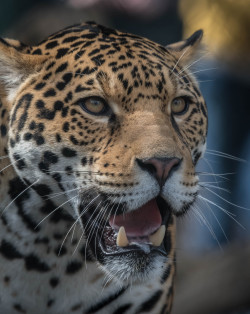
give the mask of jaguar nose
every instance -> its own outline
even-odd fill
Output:
[[[178,169],[181,163],[181,159],[177,158],[178,157],[168,158],[154,158],[156,157],[144,160],[137,159],[137,161],[139,165],[142,169],[147,171],[156,178],[160,186],[163,186],[167,179],[172,173]]]

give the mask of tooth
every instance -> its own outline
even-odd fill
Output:
[[[165,235],[166,229],[165,225],[161,225],[161,227],[156,231],[157,232],[149,236],[149,239],[153,246],[160,246],[162,242]]]
[[[129,242],[127,238],[125,229],[122,225],[122,227],[120,227],[117,237],[117,238],[116,242],[117,246],[121,247],[125,247],[128,246]]]

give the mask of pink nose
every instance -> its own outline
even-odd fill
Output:
[[[174,157],[172,158],[151,158],[143,161],[138,159],[137,160],[137,161],[141,167],[142,168],[152,174],[157,180],[161,187],[162,186],[163,186],[172,171],[177,170],[177,169],[180,164],[181,160],[178,158]]]

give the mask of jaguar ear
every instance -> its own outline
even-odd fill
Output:
[[[5,39],[0,38],[0,97],[7,97],[8,102],[12,100],[17,90],[21,84],[26,78],[37,71],[39,65],[40,65],[47,59],[43,56],[37,55],[32,55],[26,52],[28,51],[27,46],[22,45],[21,43],[15,40]]]
[[[200,45],[201,40],[203,35],[203,31],[202,30],[198,30],[185,40],[175,43],[166,46],[166,48],[169,52],[175,56],[178,61],[178,64],[183,66],[184,65],[185,65],[192,59],[194,55],[197,51]]]

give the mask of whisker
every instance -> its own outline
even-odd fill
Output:
[[[4,214],[5,210],[11,206],[11,204],[13,204],[18,198],[19,197],[24,193],[30,188],[37,183],[40,179],[37,179],[36,181],[31,184],[16,196],[3,210],[1,214],[1,216]]]
[[[216,183],[215,181],[203,181],[199,183],[202,184],[210,184],[212,187],[212,184]],[[226,182],[224,181],[217,181],[217,183],[222,183]]]
[[[216,242],[217,242],[220,248],[221,248],[221,246],[217,237],[211,225],[206,218],[199,210],[196,206],[193,207],[193,211],[190,212],[196,214],[194,215],[199,222],[204,224],[207,228]]]
[[[88,210],[89,206],[101,195],[98,195],[94,197],[89,203],[82,211],[79,216],[76,220],[72,225],[66,234],[66,235],[63,240],[59,250],[59,255],[60,253],[62,248],[69,234],[72,229],[72,227],[73,229],[76,223],[77,225],[78,220],[79,222],[81,218],[85,213]]]
[[[3,172],[3,171],[11,166],[12,166],[19,161],[23,159],[24,158],[20,158],[15,161],[6,166],[0,170],[0,173]]]
[[[211,176],[215,178],[218,177],[222,179],[230,181],[230,179],[224,176],[229,175],[233,175],[237,174],[235,172],[233,173],[222,173],[216,174],[218,173],[201,172],[196,172],[196,174],[198,174],[200,176]],[[216,182],[217,184],[217,181]]]
[[[191,74],[195,74],[198,73],[206,71],[216,70],[219,68],[206,68],[208,69],[203,69],[192,72]],[[190,74],[188,74],[181,77],[182,78],[189,76]]]
[[[96,223],[99,219],[99,216],[101,216],[102,212],[100,211],[92,222],[91,221],[92,216],[94,215],[98,208],[102,203],[102,200],[97,206],[94,211],[90,217],[88,222],[87,223],[85,227],[85,231],[90,230],[87,238],[85,244],[85,256],[86,258],[88,244],[91,240],[93,235],[92,234],[92,230],[94,231],[96,224]],[[91,223],[89,228],[87,228],[87,226],[90,221]],[[96,251],[95,249],[95,253],[96,255]]]
[[[170,73],[170,74],[173,73],[173,72],[180,61],[186,53],[190,48],[190,46],[188,46],[183,52],[175,64],[173,68]],[[182,72],[180,72],[176,75],[179,77],[179,74]]]
[[[84,170],[73,169],[69,172],[76,172],[83,174],[87,174],[92,175],[92,174],[97,175],[101,173],[99,172],[93,172],[88,170],[84,171]],[[48,174],[53,173],[63,173],[67,174],[68,172],[69,171],[65,171],[55,170],[53,171],[47,171]]]
[[[71,244],[73,242],[74,234],[77,223],[72,224],[74,225],[74,226],[71,238]]]
[[[214,150],[211,150],[207,149],[206,152],[206,154],[208,154],[220,157],[229,159],[240,162],[245,162],[243,163],[247,162],[247,161],[243,159],[229,154],[222,152]]]
[[[208,55],[206,54],[203,55],[199,58],[193,62],[182,69],[178,74],[179,75],[185,71],[198,62],[202,59],[206,57]]]
[[[98,197],[100,196],[98,195],[94,198],[93,198],[91,202],[84,208],[79,216],[76,220],[72,225],[66,234],[64,238],[60,247],[59,252],[58,254],[60,255],[61,250],[69,234],[74,227],[80,219],[82,216],[86,211],[88,206]]]
[[[213,82],[215,81],[211,79],[208,80],[197,80],[198,83]]]
[[[45,200],[49,200],[55,198],[59,196],[64,195],[69,192],[74,192],[72,191],[80,190],[80,188],[79,187],[65,191],[61,192],[54,193],[52,194],[43,195],[46,196],[50,196],[50,197],[43,199]]]
[[[211,213],[218,224],[224,236],[227,241],[228,243],[229,241],[229,240],[220,222],[216,216],[214,212],[211,207],[208,203],[205,203],[207,207]]]
[[[214,175],[214,171],[212,167],[212,166],[209,161],[204,158],[204,160]],[[217,176],[214,176],[214,180],[215,180],[217,186],[219,186],[217,178]]]
[[[71,201],[77,197],[79,196],[77,195],[73,197],[63,203],[52,211],[38,223],[34,229],[35,231],[39,225],[46,219],[50,216],[57,210],[67,203]]]
[[[219,187],[220,186],[215,186],[208,184],[203,184],[203,182],[202,182],[198,184],[200,185],[199,186],[207,190],[209,189],[207,188],[219,189],[217,190],[228,192],[226,193],[231,193],[231,191],[225,188]]]
[[[105,217],[108,209],[108,205],[106,205],[103,210],[103,214],[100,217],[100,221],[99,223],[98,221],[99,225],[103,228],[102,235],[105,227],[106,222]],[[97,245],[97,235],[96,233],[95,242],[95,255],[97,255],[96,251]]]
[[[208,188],[207,189],[208,191],[215,195],[222,200],[231,205],[237,208],[243,209],[246,210],[250,210],[250,208],[243,207],[233,203],[227,200],[221,196],[219,195],[215,192]]]
[[[229,217],[234,221],[242,228],[245,230],[245,227],[232,216],[236,216],[236,215],[228,211],[222,207],[215,203],[200,195],[197,196],[204,201],[209,203],[220,209]]]
[[[76,252],[82,239],[84,235],[84,231],[82,231],[82,233],[75,248],[72,254],[72,257]],[[74,230],[73,231],[74,233]]]

